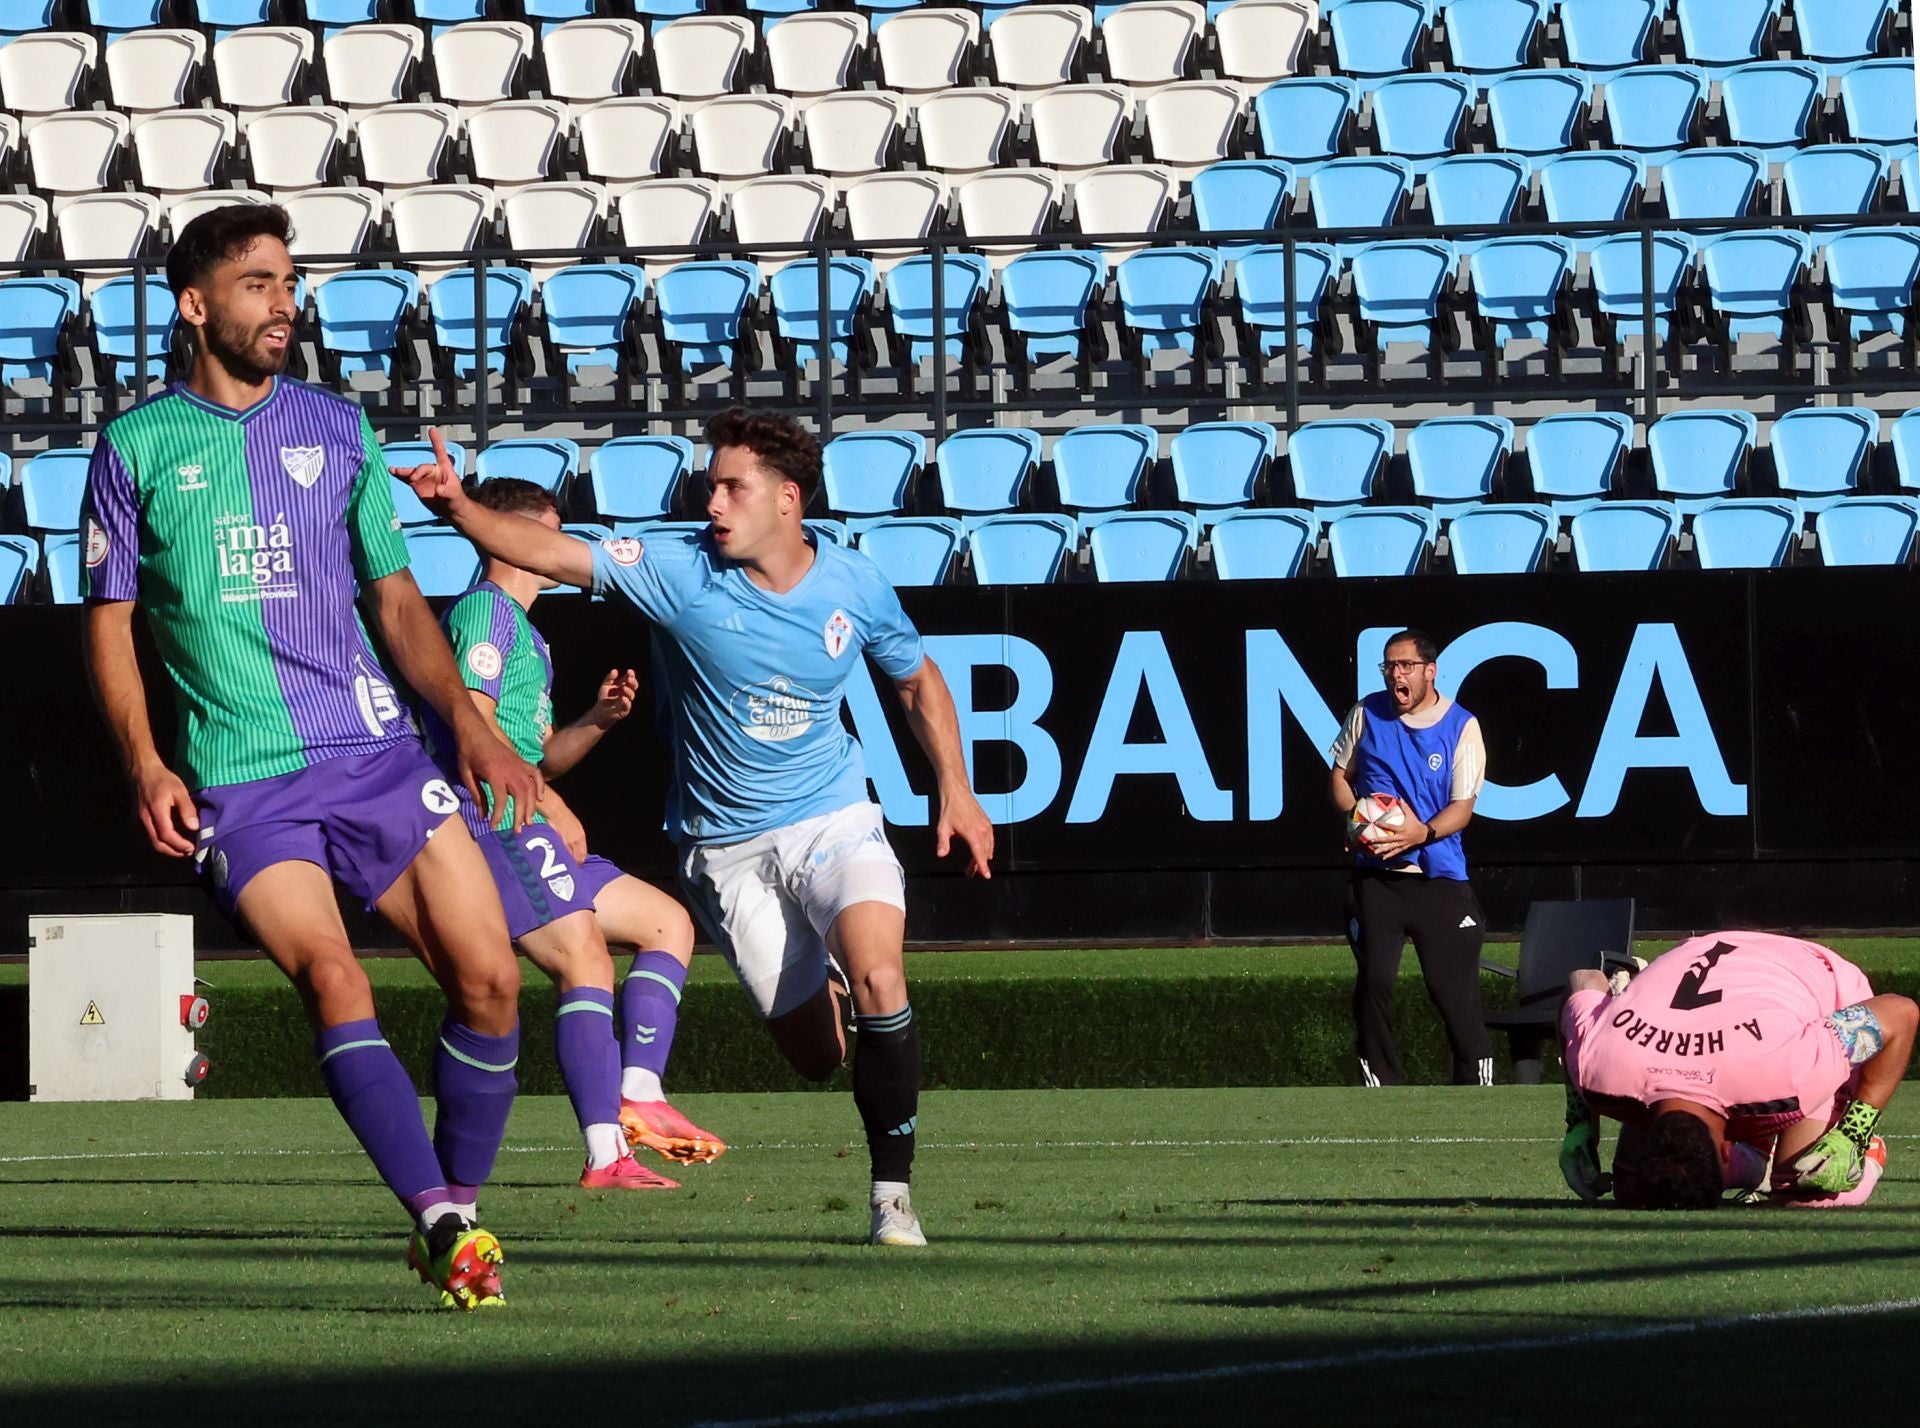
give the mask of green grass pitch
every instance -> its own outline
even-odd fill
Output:
[[[926,1097],[916,1193],[932,1242],[924,1252],[865,1248],[864,1159],[848,1097],[798,1094],[689,1097],[685,1109],[735,1145],[676,1194],[586,1195],[574,1186],[581,1154],[564,1099],[523,1098],[484,1211],[507,1247],[508,1310],[474,1317],[437,1312],[400,1262],[399,1216],[326,1102],[282,1100],[153,1105],[0,1105],[0,1421],[221,1423],[880,1422],[1005,1424],[1336,1421],[1699,1421],[1825,1404],[1850,1422],[1904,1419],[1906,1363],[1920,1325],[1920,1101],[1894,1102],[1889,1173],[1869,1207],[1839,1214],[1731,1208],[1704,1215],[1645,1216],[1577,1205],[1554,1169],[1561,1094],[1553,1088],[1470,1089],[949,1092]]]

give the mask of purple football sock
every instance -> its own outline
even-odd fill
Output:
[[[434,1062],[434,1083],[438,1109],[433,1145],[448,1184],[475,1188],[486,1183],[504,1134],[517,1085],[515,1074],[519,1043],[519,1026],[504,1036],[487,1036],[450,1019],[443,1022]]]
[[[621,1060],[623,1067],[641,1069],[663,1077],[669,1060],[687,968],[665,951],[649,950],[636,953],[621,989],[619,1027],[621,1034]]]
[[[409,1204],[424,1194],[445,1198],[444,1176],[422,1119],[417,1092],[374,1019],[365,1019],[325,1028],[316,1038],[315,1051],[329,1095],[372,1161],[378,1174],[401,1201]]]
[[[619,1117],[619,1058],[608,1029],[613,1019],[613,993],[586,986],[565,992],[559,997],[555,1026],[555,1048],[560,1071],[579,1124],[583,1130],[592,1125],[616,1124]]]

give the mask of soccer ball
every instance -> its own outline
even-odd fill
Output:
[[[1358,798],[1348,817],[1349,840],[1355,847],[1370,848],[1405,825],[1407,808],[1396,795],[1375,793],[1363,795]]]

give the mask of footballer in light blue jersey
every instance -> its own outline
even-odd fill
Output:
[[[695,542],[629,536],[594,547],[537,523],[489,512],[465,494],[449,461],[408,475],[412,486],[490,556],[554,581],[586,586],[631,608],[654,625],[655,694],[675,757],[669,819],[681,848],[681,886],[789,1062],[808,1079],[827,1080],[847,1054],[841,1007],[850,997],[858,1036],[852,1080],[872,1165],[870,1241],[890,1246],[926,1243],[908,1186],[917,1124],[921,1050],[904,974],[905,878],[868,791],[861,751],[841,722],[844,682],[867,657],[895,684],[910,726],[939,777],[936,852],[964,842],[971,874],[989,877],[994,832],[969,785],[951,693],[885,579],[865,556],[810,538],[801,516],[820,483],[820,447],[797,422],[735,408],[708,424],[708,527]]]

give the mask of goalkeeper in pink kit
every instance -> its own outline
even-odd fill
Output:
[[[1569,1088],[1568,1132],[1560,1158],[1569,1186],[1593,1200],[1610,1188],[1598,1161],[1600,1115],[1623,1123],[1610,1186],[1620,1204],[1641,1208],[1709,1208],[1730,1188],[1759,1189],[1770,1158],[1772,1198],[1787,1203],[1858,1205],[1870,1194],[1884,1164],[1884,1143],[1872,1133],[1911,1058],[1920,1008],[1907,996],[1875,994],[1863,972],[1828,948],[1795,938],[1745,931],[1704,934],[1672,948],[1615,992],[1602,972],[1575,971],[1561,1023]]]

